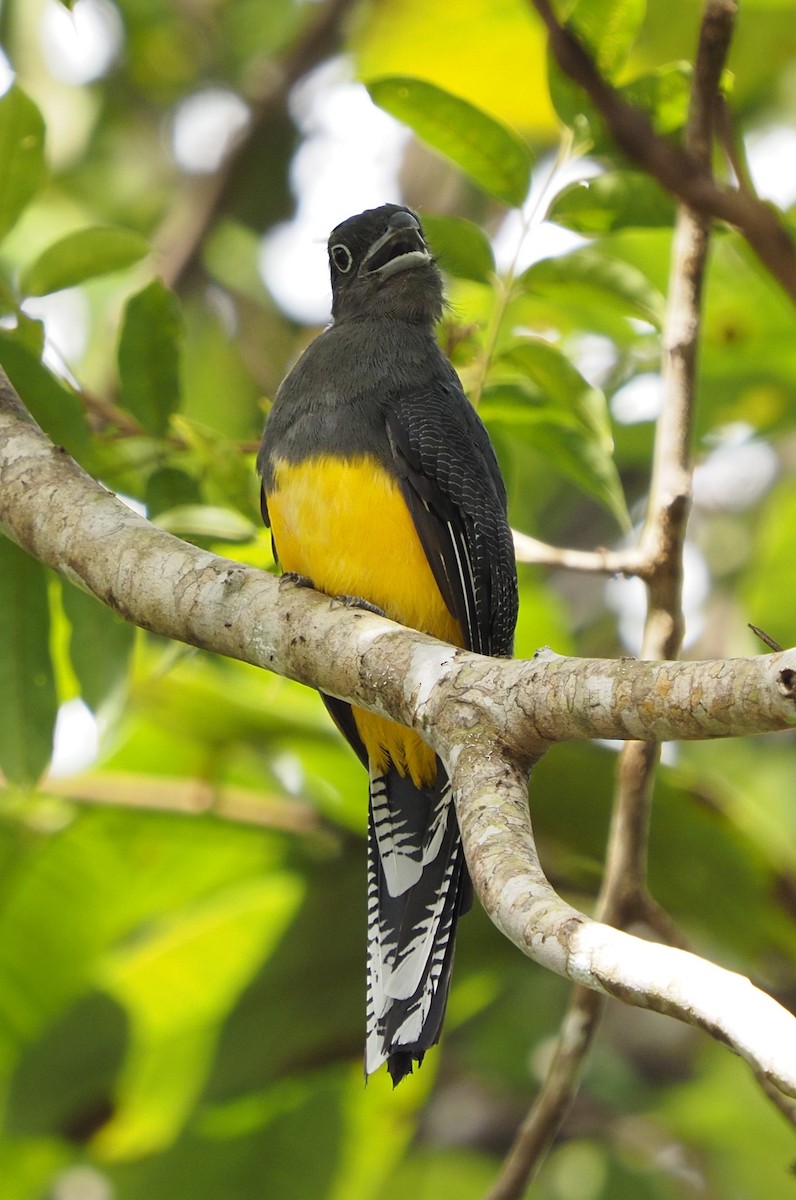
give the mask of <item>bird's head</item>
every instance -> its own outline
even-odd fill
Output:
[[[442,280],[424,237],[421,225],[415,213],[402,205],[387,204],[349,218],[332,231],[328,244],[332,291],[332,314],[336,321],[361,316],[382,316],[430,324],[438,321],[442,310]]]

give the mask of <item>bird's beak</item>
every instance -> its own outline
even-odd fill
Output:
[[[401,223],[392,227],[371,245],[362,263],[360,274],[370,276],[376,275],[382,280],[400,271],[424,265],[433,261],[422,235],[418,222],[408,213],[400,213]]]

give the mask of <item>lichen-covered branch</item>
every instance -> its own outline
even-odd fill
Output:
[[[683,953],[645,943],[592,922],[558,898],[541,871],[531,833],[527,802],[527,769],[552,741],[575,737],[610,736],[651,738],[717,736],[796,726],[796,651],[750,659],[694,664],[565,659],[547,653],[530,662],[488,659],[457,650],[369,613],[347,609],[310,590],[282,584],[271,576],[200,550],[153,527],[89,477],[35,425],[0,372],[0,519],[11,536],[34,555],[143,628],[284,674],[421,729],[450,769],[468,862],[479,893],[492,919],[522,950],[542,964],[588,986],[704,1026],[749,1059],[760,1073],[790,1094],[796,1094],[796,1022],[750,983]],[[772,1038],[778,1041],[778,1064],[772,1063]]]
[[[446,745],[483,727],[520,755],[531,756],[554,741],[591,738],[698,739],[780,730],[796,726],[796,651],[750,658],[691,663],[565,658],[546,651],[529,661],[486,658],[457,649],[365,611],[349,609],[312,591],[202,550],[156,528],[87,475],[62,449],[56,448],[35,424],[0,370],[0,518],[10,536],[41,561],[97,597],[124,618],[155,633],[272,670],[418,727],[433,744]]]
[[[662,1012],[702,1028],[744,1057],[760,1075],[790,1096],[796,1088],[796,1022],[790,1013],[744,978],[685,951],[645,941],[588,918],[560,899],[546,880],[537,856],[525,794],[525,767],[507,755],[485,755],[483,745],[464,747],[448,761],[460,823],[476,888],[490,917],[511,941],[536,962],[587,987],[638,1006]]]

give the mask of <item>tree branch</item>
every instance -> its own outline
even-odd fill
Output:
[[[225,211],[238,167],[258,142],[261,131],[285,112],[289,93],[298,80],[338,49],[345,20],[354,6],[354,0],[329,0],[309,18],[301,36],[291,44],[281,59],[269,62],[260,79],[251,86],[247,97],[251,112],[251,119],[244,135],[214,174],[188,182],[165,218],[155,237],[155,246],[160,248],[159,269],[165,282],[176,291],[195,263],[208,234],[220,214]]]
[[[646,576],[647,610],[641,654],[644,659],[675,659],[680,653],[684,630],[682,606],[682,564],[692,492],[692,445],[703,286],[711,224],[705,215],[681,203],[677,211],[663,340],[664,399],[656,430],[650,491],[640,550],[650,569]],[[647,850],[653,782],[659,756],[657,747],[649,743],[629,742],[623,749],[619,763],[617,795],[605,874],[598,912],[607,923],[623,925],[635,915],[635,908],[646,893]],[[714,122],[721,75],[729,49],[736,10],[731,0],[707,0],[703,11],[685,139],[686,151],[710,173]]]
[[[338,831],[324,821],[309,802],[294,798],[287,800],[277,794],[265,795],[248,788],[225,783],[220,785],[201,778],[187,779],[130,772],[105,771],[65,778],[46,777],[42,785],[47,794],[81,805],[92,805],[175,813],[190,816],[212,815],[229,822],[275,830],[304,837],[312,836],[326,841],[337,840]]]
[[[470,736],[493,736],[518,756],[532,757],[555,741],[606,738],[646,740],[703,739],[785,730],[796,725],[796,650],[755,657],[701,662],[670,662],[565,658],[544,650],[528,661],[487,658],[458,649],[364,611],[351,610],[312,591],[195,547],[155,527],[90,478],[62,449],[54,447],[28,414],[4,374],[0,373],[0,516],[9,535],[33,555],[143,629],[282,674],[418,728],[434,746],[454,746],[465,728]]]
[[[649,565],[644,558],[640,548],[634,547],[623,550],[611,550],[604,548],[588,551],[552,546],[514,529],[513,538],[516,558],[518,562],[592,573],[645,577],[649,570]]]
[[[551,49],[561,69],[585,91],[604,120],[617,147],[678,199],[706,217],[722,220],[738,229],[771,275],[796,303],[796,248],[774,209],[749,192],[719,184],[694,154],[657,134],[645,113],[629,104],[600,74],[592,57],[571,31],[560,24],[548,0],[530,0],[548,30]],[[729,20],[736,9],[734,0],[722,0]]]
[[[508,755],[487,754],[482,744],[464,746],[448,762],[461,830],[475,887],[491,919],[525,954],[547,968],[589,988],[636,1005],[673,1016],[700,1027],[744,1057],[760,1074],[789,1096],[796,1087],[796,1024],[792,1015],[742,977],[714,965],[686,951],[645,941],[587,918],[558,897],[545,878],[536,851],[526,799],[525,765]]]
[[[656,428],[652,473],[645,525],[637,546],[626,554],[639,560],[647,592],[647,610],[641,655],[645,659],[677,658],[685,629],[682,608],[682,562],[691,498],[692,475],[691,446],[696,397],[696,365],[699,340],[702,289],[710,234],[710,219],[681,203],[677,212],[663,341],[664,400]],[[623,929],[632,919],[643,919],[654,906],[647,889],[647,855],[654,781],[659,759],[659,744],[629,740],[620,751],[605,870],[596,910],[598,920]],[[555,1055],[541,1089],[518,1133],[500,1176],[487,1200],[519,1200],[572,1106],[605,1006],[600,993],[576,986],[562,1023]],[[714,117],[719,96],[720,79],[732,35],[735,5],[724,0],[708,0],[703,11],[686,132],[686,150],[710,173]]]
[[[542,1086],[527,1115],[521,1124],[495,1183],[484,1200],[520,1200],[573,1106],[604,1006],[604,996],[599,992],[578,986],[574,988],[557,1036],[556,1048]]]
[[[543,875],[534,846],[527,803],[527,770],[553,740],[598,736],[707,737],[796,726],[796,650],[759,658],[696,664],[562,659],[547,653],[530,662],[489,659],[458,650],[369,613],[349,609],[307,589],[286,585],[263,573],[214,556],[155,528],[91,479],[60,449],[54,448],[25,410],[5,377],[0,375],[0,517],[11,536],[38,558],[142,628],[281,673],[419,729],[441,756],[450,774],[467,859],[477,891],[493,921],[534,961],[587,986],[699,1025],[749,1060],[760,1074],[788,1094],[796,1095],[796,1022],[777,1003],[742,978],[678,950],[650,944],[591,921],[558,898]]]

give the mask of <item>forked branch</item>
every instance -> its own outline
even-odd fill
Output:
[[[89,477],[35,425],[4,376],[0,375],[0,519],[11,536],[35,556],[143,628],[283,674],[420,729],[449,766],[468,861],[478,892],[491,918],[525,953],[543,965],[589,987],[703,1026],[749,1060],[760,1074],[789,1095],[796,1095],[796,1021],[769,997],[741,978],[689,955],[616,932],[578,913],[557,896],[540,870],[526,804],[528,769],[553,740],[589,737],[707,737],[796,726],[796,650],[766,657],[697,664],[565,659],[547,655],[531,662],[488,659],[458,650],[369,613],[353,611],[307,589],[287,588],[266,574],[214,556],[154,528]]]

